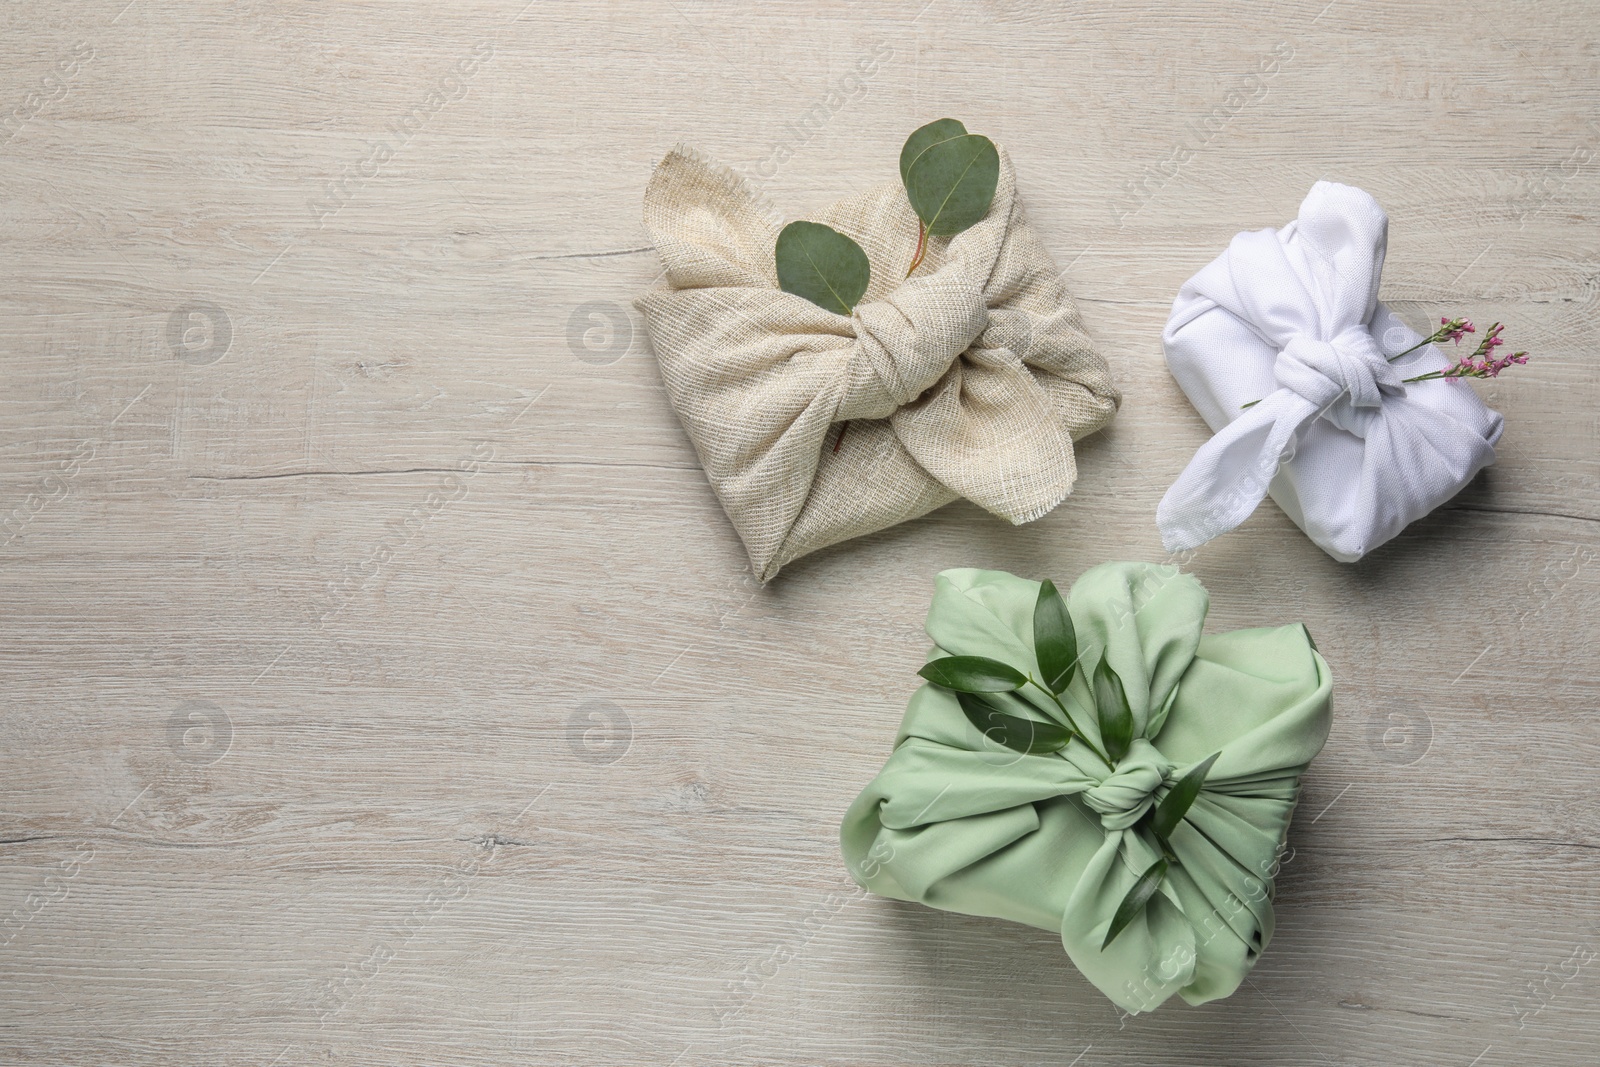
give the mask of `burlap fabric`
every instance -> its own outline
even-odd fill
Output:
[[[1013,167],[1002,149],[999,185],[990,210],[976,225],[951,238],[935,238],[915,277],[905,280],[919,226],[901,184],[889,184],[839,203],[815,218],[857,240],[872,262],[872,286],[850,317],[839,315],[778,289],[773,248],[782,225],[737,175],[680,146],[658,166],[645,194],[644,220],[664,264],[664,283],[638,299],[670,398],[761,581],[801,555],[917,517],[962,496],[1017,525],[1041,517],[1068,496],[1076,476],[1073,441],[1108,423],[1121,399],[1056,269],[1017,201]]]

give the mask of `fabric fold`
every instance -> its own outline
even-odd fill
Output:
[[[927,684],[912,695],[891,756],[846,814],[841,829],[842,850],[853,877],[872,892],[965,913],[1003,918],[1058,931],[1067,954],[1085,976],[1127,1012],[1149,1011],[1175,993],[1194,1004],[1230,994],[1272,936],[1271,889],[1304,768],[1320,749],[1329,730],[1331,679],[1301,625],[1201,636],[1208,598],[1197,580],[1170,567],[1118,562],[1089,570],[1066,598],[1088,670],[1104,655],[1122,677],[1131,707],[1138,710],[1138,737],[1113,769],[1075,742],[1059,753],[1024,754],[1000,745],[972,726],[952,693]],[[997,659],[1038,678],[1031,623],[1040,584],[995,571],[955,570],[939,575],[927,625],[936,655],[973,655]],[[1199,796],[1169,841],[1178,862],[1144,911],[1106,947],[1101,945],[1119,905],[1140,874],[1161,855],[1147,824],[1149,812],[1191,766],[1218,754]],[[1065,697],[1070,712],[1098,746],[1093,696],[1076,678]],[[1060,718],[1060,711],[1014,696],[1013,712]]]
[[[1158,505],[1157,522],[1168,551],[1190,550],[1242,523],[1269,493],[1321,548],[1340,561],[1355,561],[1449,499],[1493,459],[1503,421],[1460,379],[1404,384],[1403,379],[1450,366],[1450,359],[1432,345],[1395,359],[1423,340],[1378,300],[1389,219],[1371,196],[1353,187],[1318,181],[1288,227],[1237,234],[1225,252],[1181,287],[1163,337],[1169,369],[1216,435],[1200,448]]]

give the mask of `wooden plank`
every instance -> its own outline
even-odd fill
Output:
[[[0,1062],[26,1064],[568,1063],[1589,1064],[1600,1013],[1600,882],[1594,792],[1600,584],[1600,390],[1591,367],[1600,331],[1600,78],[1584,3],[1103,5],[663,2],[102,3],[0,10],[0,232],[9,269],[0,300],[0,680]],[[1127,1020],[1073,971],[1053,934],[869,898],[849,881],[836,852],[837,819],[884,758],[925,645],[919,626],[938,569],[976,564],[1064,580],[1107,558],[1162,558],[1153,507],[1206,433],[1163,367],[1158,337],[1175,289],[1241,229],[1282,224],[1323,176],[1369,188],[1394,219],[1383,296],[1416,326],[1445,313],[1504,320],[1535,361],[1480,391],[1508,420],[1498,463],[1446,507],[1358,566],[1332,563],[1270,504],[1191,563],[1212,594],[1212,630],[1305,620],[1337,674],[1337,724],[1308,781],[1279,890],[1279,935],[1246,986],[1228,1001]],[[948,112],[1010,147],[1027,211],[1059,262],[1127,397],[1113,427],[1082,444],[1076,493],[1043,521],[1012,529],[965,503],[796,562],[759,588],[667,401],[632,301],[660,270],[639,215],[650,168],[679,140],[737,166],[791,217],[887,179],[906,131]],[[800,122],[869,53],[885,58],[822,124]]]

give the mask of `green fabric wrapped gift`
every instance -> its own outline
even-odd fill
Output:
[[[889,760],[845,815],[840,837],[850,873],[866,888],[884,896],[1056,930],[1076,967],[1127,1012],[1150,1011],[1176,992],[1192,1005],[1227,996],[1240,984],[1273,934],[1272,887],[1304,768],[1323,746],[1331,721],[1331,674],[1301,624],[1201,636],[1209,598],[1197,579],[1169,566],[1112,562],[1085,572],[1064,601],[1053,587],[1001,572],[961,569],[940,574],[925,628],[936,645],[922,674],[934,681],[913,694]]]

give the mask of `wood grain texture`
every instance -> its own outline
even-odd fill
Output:
[[[1570,2],[1041,3],[647,2],[94,3],[0,6],[0,682],[0,1062],[8,1064],[958,1064],[1591,1065],[1600,1018],[1600,839],[1595,835],[1600,571],[1600,69],[1591,4]],[[884,757],[925,645],[919,627],[936,570],[978,564],[1064,581],[1107,558],[1161,558],[1153,508],[1205,432],[1162,365],[1158,335],[1177,287],[1241,229],[1283,224],[1322,177],[1365,186],[1393,217],[1384,296],[1416,326],[1445,313],[1504,320],[1533,363],[1479,389],[1508,421],[1498,463],[1457,499],[1357,566],[1327,559],[1270,504],[1192,561],[1213,596],[1212,630],[1304,619],[1336,671],[1337,725],[1307,784],[1279,888],[1279,934],[1247,985],[1227,1001],[1126,1020],[1074,971],[1050,933],[868,898],[847,879],[836,849],[837,819]],[[747,172],[791,216],[890,178],[906,132],[948,113],[1010,148],[1028,213],[1058,260],[1127,398],[1112,428],[1082,444],[1078,490],[1045,520],[1015,530],[965,504],[802,560],[758,588],[668,405],[631,301],[660,269],[639,220],[650,167],[679,139]],[[863,84],[843,81],[859,57],[890,52]],[[808,129],[804,117],[843,85],[843,106]]]

